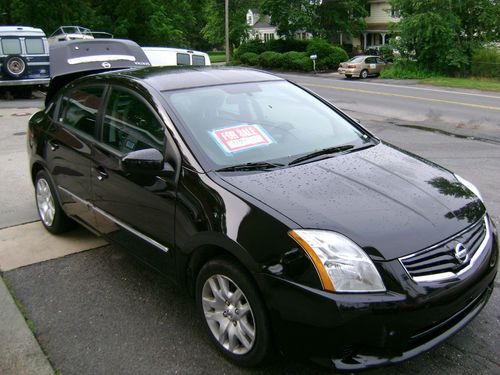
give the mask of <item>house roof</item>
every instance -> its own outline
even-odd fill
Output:
[[[260,17],[258,22],[257,22],[251,27],[254,28],[270,28],[274,27],[274,26],[270,24],[270,18],[272,18],[268,15],[265,15]]]

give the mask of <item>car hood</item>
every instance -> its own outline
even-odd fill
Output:
[[[344,234],[363,248],[375,259],[388,260],[404,256],[437,243],[459,232],[478,220],[484,215],[485,209],[481,201],[455,179],[452,173],[424,159],[419,158],[389,145],[380,144],[371,148],[287,168],[261,172],[241,173],[219,173],[222,179],[286,216],[303,228],[330,230]]]

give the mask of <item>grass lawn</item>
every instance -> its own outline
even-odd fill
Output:
[[[496,79],[476,78],[462,78],[440,77],[435,77],[431,78],[426,78],[419,81],[419,83],[442,86],[451,87],[473,89],[495,91],[500,91],[500,80]]]
[[[215,51],[217,52],[208,52],[209,58],[210,56],[210,61],[213,63],[221,62],[225,62],[225,57],[226,59],[225,53],[220,51]]]

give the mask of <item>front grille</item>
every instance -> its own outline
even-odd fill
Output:
[[[487,240],[489,235],[488,219],[485,217],[464,231],[441,243],[408,256],[399,259],[410,276],[416,281],[430,281],[454,278],[459,273],[473,263],[475,258],[484,250],[484,244]],[[457,249],[460,243],[462,246]]]

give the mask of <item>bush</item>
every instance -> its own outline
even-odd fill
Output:
[[[239,58],[239,60],[244,64],[251,65],[251,66],[260,64],[259,63],[259,55],[256,54],[256,53],[250,52],[249,52],[242,54]]]
[[[271,51],[268,51],[261,53],[258,58],[259,65],[266,68],[281,68],[283,64],[283,55],[279,53]]]
[[[282,53],[292,51],[305,52],[309,44],[309,40],[287,39],[275,39],[267,42],[263,42],[259,40],[253,40],[242,43],[234,52],[234,56],[239,59],[240,56],[246,53],[250,52],[260,54],[266,51],[270,51]]]
[[[271,40],[265,43],[264,43],[266,51],[272,51],[282,53],[293,51],[301,52],[305,52],[308,46],[309,42],[308,40],[290,39],[274,39],[276,40]]]
[[[379,54],[385,61],[392,62],[394,61],[394,48],[387,44],[380,46],[379,50]]]
[[[418,67],[416,62],[408,61],[406,62],[400,61],[391,65],[382,71],[380,76],[381,78],[398,79],[420,79],[431,78],[439,75],[438,74],[430,71],[423,70],[419,67]]]
[[[241,55],[251,52],[251,53],[260,54],[265,51],[266,51],[266,44],[261,42],[260,40],[252,40],[241,44],[238,48],[235,49],[234,54],[233,54],[235,58],[239,59]]]
[[[310,71],[313,69],[312,62],[307,53],[291,51],[283,54],[283,60],[282,65],[283,69],[288,70],[306,71]]]
[[[472,61],[471,72],[473,76],[480,77],[493,78],[500,79],[500,50],[494,47],[484,48],[476,52],[472,57]]]
[[[321,70],[330,69],[336,69],[341,61],[348,61],[348,56],[344,49],[340,47],[332,45],[328,41],[321,39],[313,39],[309,44],[307,48],[307,52],[308,56],[313,55],[313,54],[317,55],[316,65],[317,69]]]

